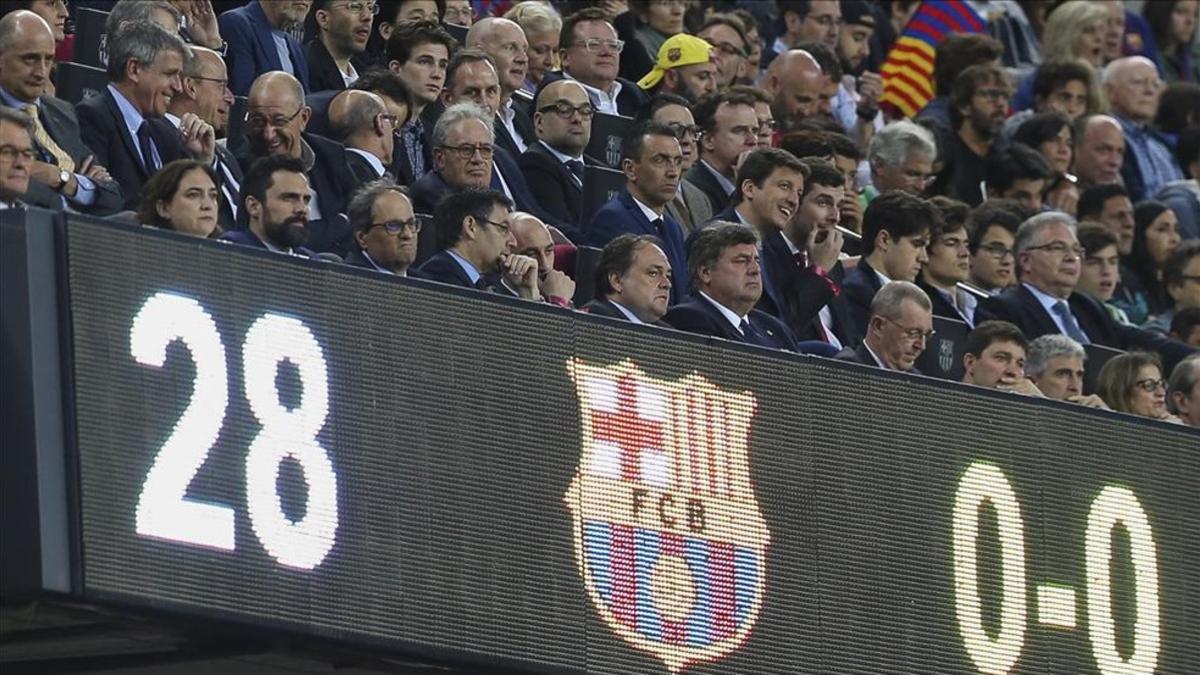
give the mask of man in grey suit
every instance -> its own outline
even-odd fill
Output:
[[[0,19],[0,105],[25,112],[32,120],[35,158],[31,164],[29,190],[22,199],[26,204],[57,210],[66,208],[98,215],[109,215],[121,209],[123,199],[117,183],[110,178],[106,170],[94,162],[93,153],[81,140],[79,124],[72,107],[65,102],[43,93],[54,61],[55,45],[52,29],[41,17],[31,11],[19,10]]]
[[[655,96],[645,110],[645,118],[668,126],[675,131],[684,160],[682,170],[685,176],[698,159],[698,148],[699,128],[695,123],[689,102],[681,96],[667,93]],[[680,182],[677,195],[666,207],[667,211],[682,227],[686,237],[715,216],[711,203],[704,191],[685,179]]]

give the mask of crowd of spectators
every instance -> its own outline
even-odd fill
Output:
[[[0,11],[0,208],[37,207],[75,212],[492,293],[770,348],[830,357],[913,373],[940,320],[962,322],[964,383],[1200,426],[1200,68],[1196,1],[967,0],[988,22],[984,33],[953,33],[936,46],[930,101],[910,120],[885,104],[884,58],[920,4],[917,0],[241,0],[7,0]],[[91,48],[72,34],[73,14],[85,8],[106,10],[106,85],[71,102],[56,96],[55,65]],[[1095,394],[1084,394],[1089,344],[1122,351],[1099,367]],[[622,123],[617,137],[601,137],[599,122]],[[624,185],[607,194],[595,186],[614,177]]]

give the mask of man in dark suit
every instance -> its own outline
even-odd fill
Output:
[[[354,196],[350,203],[348,215],[357,246],[344,258],[347,264],[386,274],[416,278],[428,278],[419,270],[411,267],[416,257],[418,236],[424,224],[415,215],[405,189],[380,180],[363,186]]]
[[[616,31],[601,9],[590,7],[571,14],[564,19],[560,34],[559,53],[563,71],[548,73],[541,86],[565,77],[576,80],[583,84],[594,106],[601,113],[634,117],[647,99],[643,91],[632,81],[618,77],[621,48]]]
[[[686,272],[687,260],[682,229],[664,210],[675,196],[680,178],[682,155],[678,141],[670,127],[650,122],[637,125],[622,142],[622,168],[626,177],[626,187],[616,197],[602,206],[593,217],[586,231],[587,242],[592,246],[603,247],[620,234],[644,234],[658,237],[671,265],[673,276],[671,294],[672,304],[685,296],[688,286]]]
[[[228,87],[227,70],[221,56],[212,50],[200,47],[192,47],[193,58],[185,65],[182,80],[182,88],[179,94],[171,99],[165,119],[178,129],[184,116],[193,114],[212,126],[219,137],[228,129],[228,119],[234,98]],[[218,212],[219,225],[225,230],[236,229],[240,207],[240,184],[243,177],[241,169],[232,152],[218,143],[215,147],[215,171],[221,181],[219,186],[222,194]]]
[[[395,175],[401,183],[411,186],[432,169],[432,130],[436,120],[429,118],[423,113],[437,102],[444,87],[450,57],[458,47],[457,41],[436,21],[415,21],[405,20],[395,26],[387,45],[388,68],[401,77],[411,94],[413,107],[408,122],[401,130],[394,162]]]
[[[343,257],[353,246],[352,232],[344,215],[348,201],[359,184],[346,162],[346,152],[342,144],[304,131],[310,115],[299,82],[289,74],[277,71],[264,74],[255,81],[247,101],[247,120],[244,128],[247,142],[237,152],[244,169],[255,159],[269,155],[289,156],[300,160],[305,168],[313,193],[310,211],[308,246],[318,252],[332,252]]]
[[[271,155],[257,160],[247,168],[242,186],[243,210],[248,220],[248,229],[225,232],[220,239],[239,244],[302,257],[315,257],[315,252],[303,246],[308,236],[309,205],[312,191],[302,163],[299,159],[284,155]]]
[[[75,210],[100,215],[108,215],[121,209],[123,202],[119,187],[103,167],[92,158],[92,151],[85,146],[80,135],[79,123],[71,106],[65,102],[43,93],[54,61],[55,45],[52,30],[40,16],[28,11],[18,10],[0,19],[0,106],[24,112],[30,117],[36,157],[30,165],[29,186],[22,199],[27,204],[55,210],[63,209],[64,204]]]
[[[237,96],[249,95],[251,86],[259,75],[272,71],[283,71],[295,77],[307,93],[309,76],[307,58],[302,47],[290,34],[290,30],[304,21],[312,0],[252,0],[244,6],[227,11],[219,17],[220,32],[229,45],[225,55],[229,68],[231,89]]]
[[[496,109],[496,143],[512,156],[519,157],[536,141],[535,129],[530,116],[517,109],[513,95],[523,87],[528,67],[528,42],[521,26],[509,19],[488,16],[471,25],[465,41],[465,47],[483,50],[492,58],[499,76],[500,96]]]
[[[215,154],[215,130],[195,114],[184,114],[178,129],[165,119],[169,101],[181,92],[181,74],[188,47],[176,35],[169,33],[156,24],[131,24],[124,24],[111,41],[108,71],[110,83],[101,93],[79,103],[76,108],[83,143],[95,152],[95,161],[107,168],[121,188],[125,209],[136,210],[140,204],[142,188],[146,180],[168,162],[187,156],[212,164]],[[155,54],[149,63],[141,62],[139,54]]]
[[[756,148],[758,123],[754,97],[745,93],[722,91],[703,98],[694,108],[695,121],[703,132],[699,142],[699,159],[683,178],[708,195],[713,214],[722,211],[728,206],[736,187],[734,183],[738,158],[745,152]]]
[[[603,249],[595,271],[596,298],[586,304],[581,311],[601,316],[643,324],[666,326],[662,319],[668,310],[672,277],[670,265],[657,237],[650,235],[623,234],[615,238]]]
[[[367,91],[349,90],[341,93],[333,100],[329,108],[329,117],[334,137],[345,145],[347,162],[356,179],[361,184],[389,176],[387,169],[392,163],[398,119],[388,111],[383,98]]]
[[[513,253],[516,243],[511,231],[512,202],[499,191],[487,189],[456,191],[441,201],[434,213],[434,223],[438,252],[423,264],[420,270],[432,280],[452,285],[490,291],[498,294],[538,301],[542,300],[539,288],[537,263],[533,258]]]
[[[1075,291],[1081,270],[1083,251],[1076,238],[1073,219],[1061,212],[1046,212],[1027,220],[1018,230],[1015,246],[1019,286],[983,301],[979,308],[980,317],[1000,319],[1016,324],[1029,340],[1045,334],[1062,333],[1082,344],[1093,343],[1124,350],[1138,349],[1158,352],[1164,360],[1164,372],[1169,372],[1174,365],[1194,351],[1187,345],[1139,328],[1118,324],[1097,300]]]
[[[23,198],[27,193],[30,182],[30,168],[34,160],[34,147],[32,137],[32,121],[24,113],[3,107],[0,111],[0,144],[5,150],[0,156],[0,210],[24,207]]]
[[[934,315],[965,322],[969,329],[975,326],[975,312],[980,298],[956,286],[960,282],[966,282],[970,274],[970,260],[969,239],[965,225],[949,207],[942,210],[943,218],[935,222],[929,234],[928,261],[922,268],[917,284],[930,296]],[[961,203],[963,217],[968,213]]]
[[[863,343],[853,349],[847,348],[838,354],[836,358],[875,367],[903,372],[920,373],[913,367],[933,333],[931,305],[928,296],[915,284],[905,281],[892,281],[884,285],[875,295],[869,308],[869,319]]]
[[[365,51],[370,37],[373,18],[370,8],[372,0],[361,0],[357,2],[335,2],[331,0],[314,0],[311,15],[316,26],[317,35],[306,46],[306,58],[309,68],[308,91],[344,90],[357,79],[360,71],[366,65],[359,59]]]
[[[601,164],[583,153],[590,139],[590,125],[594,110],[586,93],[579,83],[569,80],[561,80],[543,87],[538,97],[534,121],[537,132],[537,140],[520,158],[519,165],[537,202],[548,212],[561,222],[580,225],[584,166]],[[581,228],[575,227],[563,232],[574,241],[579,241],[582,235]]]
[[[762,293],[762,282],[757,235],[753,230],[736,223],[716,223],[695,233],[690,243],[688,264],[696,294],[692,299],[674,306],[666,314],[665,321],[676,329],[766,347],[796,351],[797,345],[794,337],[782,322],[754,307]]]
[[[915,282],[923,265],[928,262],[929,233],[940,217],[935,207],[928,201],[901,191],[894,191],[879,196],[870,203],[865,211],[862,233],[863,254],[856,268],[846,273],[842,286],[849,302],[852,318],[860,333],[865,335],[874,297],[887,282],[896,280]]]

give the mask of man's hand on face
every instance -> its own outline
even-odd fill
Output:
[[[571,278],[561,271],[552,269],[547,273],[545,278],[541,280],[540,289],[543,296],[556,296],[570,300],[574,296],[576,284]]]
[[[818,265],[829,271],[838,262],[843,243],[843,235],[835,229],[822,229],[818,227],[814,227],[809,235],[806,247],[810,264]]]
[[[514,254],[502,254],[500,258],[501,273],[504,280],[517,291],[520,297],[527,299],[540,300],[541,296],[539,288],[538,268],[536,260],[529,256]]]
[[[996,387],[999,389],[1021,394],[1040,398],[1044,398],[1044,395],[1030,379],[1026,377],[1022,377],[1012,384],[1002,383]]]

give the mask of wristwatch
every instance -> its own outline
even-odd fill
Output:
[[[60,183],[55,189],[56,191],[60,191],[65,188],[68,184],[72,176],[71,172],[64,169],[59,171],[59,177]]]

